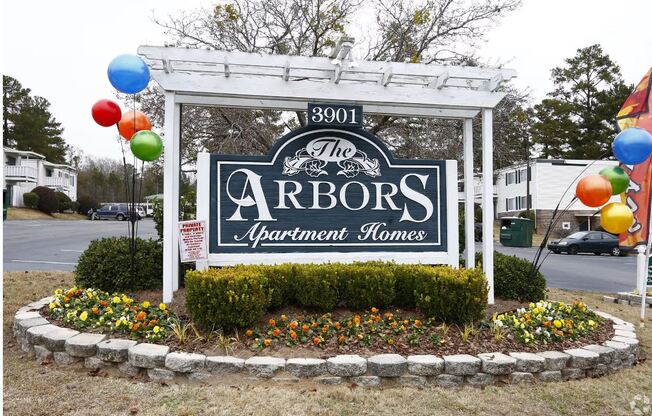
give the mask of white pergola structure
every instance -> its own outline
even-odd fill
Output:
[[[501,83],[515,77],[516,71],[503,69],[393,62],[363,61],[356,62],[348,58],[354,39],[342,38],[330,57],[308,57],[169,47],[139,46],[138,52],[148,64],[152,77],[159,85],[165,96],[164,215],[163,302],[170,302],[178,285],[179,254],[178,243],[180,156],[180,122],[181,106],[185,104],[227,107],[231,108],[306,111],[308,103],[332,103],[362,105],[364,113],[404,117],[463,119],[466,265],[474,268],[475,258],[474,233],[473,147],[472,118],[482,113],[483,229],[483,268],[489,283],[488,303],[494,303],[493,276],[493,153],[492,110],[506,94],[495,90]],[[452,191],[447,197],[456,197]]]

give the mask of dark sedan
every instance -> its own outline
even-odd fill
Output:
[[[551,251],[557,254],[564,252],[572,255],[580,253],[593,253],[597,255],[604,253],[608,253],[614,256],[619,256],[625,253],[619,246],[619,241],[617,236],[605,232],[595,231],[584,231],[582,232],[577,232],[559,240],[551,241],[546,247]]]

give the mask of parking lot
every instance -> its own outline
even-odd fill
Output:
[[[46,220],[22,220],[18,221],[5,221],[4,226],[4,234],[3,238],[4,250],[4,271],[39,270],[47,270],[72,271],[76,265],[78,257],[88,246],[91,241],[98,238],[115,236],[128,235],[127,229],[128,223],[116,221],[82,221]],[[149,217],[138,223],[138,236],[142,238],[157,238],[154,222]]]

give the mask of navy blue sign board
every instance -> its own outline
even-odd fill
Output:
[[[457,170],[456,161],[419,160],[397,160],[378,138],[359,128],[327,128],[310,126],[292,132],[279,139],[267,156],[239,156],[201,153],[198,158],[197,217],[208,222],[209,265],[226,265],[259,263],[391,260],[396,262],[458,265]]]

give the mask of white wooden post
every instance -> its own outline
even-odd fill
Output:
[[[492,109],[482,109],[482,161],[483,183],[482,208],[483,208],[483,244],[482,248],[483,254],[483,271],[485,274],[489,285],[488,300],[488,304],[494,304],[494,260],[493,256],[494,248],[493,221],[494,223],[493,188],[493,142],[492,119]]]
[[[465,240],[465,260],[466,268],[475,268],[475,241],[474,237],[475,229],[474,206],[473,153],[473,142],[472,119],[464,119],[463,131],[464,149],[464,195]]]
[[[180,161],[180,105],[175,102],[175,96],[173,92],[165,92],[165,103],[164,142],[165,146],[164,159],[163,238],[163,302],[167,303],[172,301],[174,290],[178,289],[178,263],[179,259],[178,242],[179,189]]]

